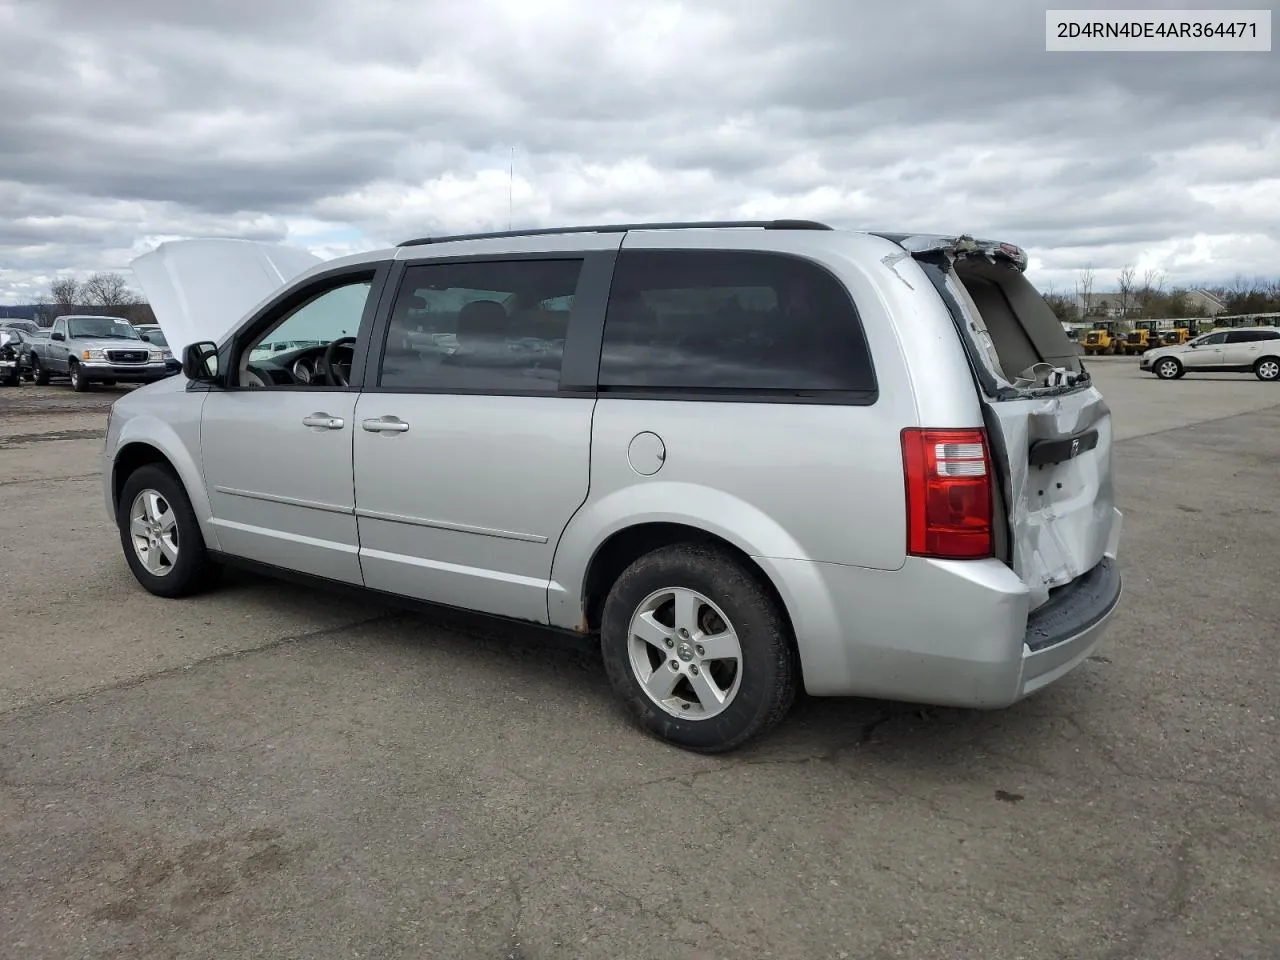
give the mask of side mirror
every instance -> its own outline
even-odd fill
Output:
[[[152,342],[150,334],[145,332],[140,334],[140,338],[144,341],[149,343]]]
[[[51,334],[50,339],[54,341],[65,341],[65,336],[61,331],[56,331]]]
[[[202,341],[187,346],[183,353],[183,375],[193,382],[213,383],[217,382],[217,345],[211,341]]]

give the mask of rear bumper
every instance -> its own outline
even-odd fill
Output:
[[[1123,592],[1119,565],[1115,558],[1107,556],[1091,571],[1068,588],[1068,592],[1054,598],[1031,614],[1024,637],[1021,674],[1017,699],[1030,695],[1065,675],[1091,654],[1101,640],[1107,624],[1117,608]]]
[[[1068,674],[1097,648],[1121,598],[1122,584],[1116,553],[1122,517],[1116,510],[1104,561],[1031,614],[1028,591],[1012,570],[999,561],[936,561],[911,558],[896,572],[805,561],[758,559],[779,589],[792,620],[801,657],[806,691],[817,696],[859,696],[971,708],[1002,708],[1024,698]]]

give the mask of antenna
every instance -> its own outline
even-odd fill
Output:
[[[509,206],[508,231],[512,226],[513,200],[514,159],[514,146],[512,146],[510,151],[509,170]]]

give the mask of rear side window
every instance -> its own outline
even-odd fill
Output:
[[[1226,342],[1231,343],[1240,343],[1257,342],[1274,339],[1280,337],[1280,333],[1269,331],[1238,331],[1227,334]]]
[[[392,313],[377,381],[382,388],[452,392],[555,392],[558,388],[567,328],[583,261],[579,259],[440,262],[407,267]]]
[[[826,269],[800,258],[766,252],[692,251],[622,251],[616,263],[606,316],[599,376],[601,388],[625,391],[830,392],[874,393],[877,384],[857,311],[845,287]]]

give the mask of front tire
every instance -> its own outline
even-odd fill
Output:
[[[179,479],[168,467],[148,463],[134,471],[124,482],[117,506],[117,520],[122,547],[131,570],[140,584],[152,594],[167,598],[186,596],[208,588],[214,581],[219,570],[209,557],[190,501]]]
[[[75,392],[87,392],[90,388],[90,384],[79,363],[72,361],[69,365],[68,370],[71,386]]]
[[[1177,359],[1167,357],[1156,360],[1152,368],[1158,378],[1165,379],[1175,379],[1181,376],[1183,371],[1181,363]]]
[[[601,629],[602,656],[610,682],[634,720],[649,733],[683,748],[705,753],[731,752],[764,735],[786,716],[794,700],[798,683],[798,666],[788,623],[776,600],[752,572],[726,551],[703,545],[677,544],[648,553],[629,566],[614,584],[604,606]]]
[[[1254,372],[1258,379],[1267,382],[1273,382],[1280,381],[1280,358],[1274,357],[1263,357],[1257,361],[1254,368]]]
[[[44,386],[48,385],[50,379],[50,375],[43,367],[39,360],[33,356],[32,359],[32,379],[37,386]]]

